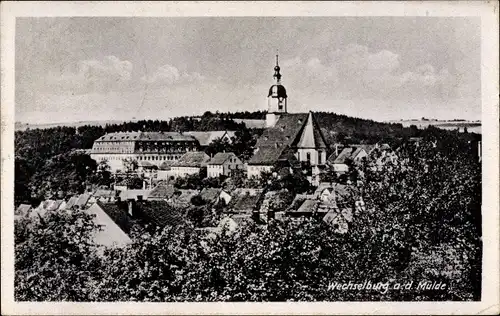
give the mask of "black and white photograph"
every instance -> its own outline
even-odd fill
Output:
[[[208,8],[206,14],[115,14],[111,9],[92,16],[73,2],[70,14],[16,16],[9,25],[11,57],[2,56],[2,95],[10,81],[11,91],[2,102],[2,243],[8,231],[11,252],[2,251],[2,272],[7,255],[12,266],[9,278],[13,304],[26,303],[180,303],[240,303],[431,302],[436,310],[443,303],[497,301],[475,312],[498,313],[498,78],[485,79],[485,74],[498,73],[498,51],[492,53],[484,44],[488,31],[483,13],[488,11],[498,25],[498,5],[479,1],[461,14],[433,14],[423,1],[418,14],[321,14],[292,14],[294,9],[270,1],[251,4],[263,14],[216,13],[230,3],[190,3]],[[351,5],[362,11],[363,1]],[[483,71],[494,55],[489,72]],[[317,3],[301,3],[304,9]],[[252,313],[251,309],[231,313]]]

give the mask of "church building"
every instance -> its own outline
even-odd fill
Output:
[[[319,173],[320,168],[326,164],[328,147],[323,134],[316,120],[313,112],[305,113],[288,113],[287,91],[281,82],[281,76],[278,55],[276,55],[276,62],[274,77],[276,81],[270,88],[267,98],[266,128],[256,144],[256,148],[253,156],[248,162],[248,178],[259,177],[262,172],[270,172],[274,167],[279,167],[284,165],[294,167],[299,163],[301,167],[306,167],[311,182],[316,182],[315,179]]]

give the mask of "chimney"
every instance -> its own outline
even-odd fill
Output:
[[[134,200],[132,199],[128,199],[127,202],[128,207],[128,211],[129,215],[133,216],[134,214],[133,210],[134,208]]]

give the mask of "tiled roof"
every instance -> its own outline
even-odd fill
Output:
[[[349,148],[344,148],[340,154],[334,159],[333,158],[333,163],[337,164],[341,164],[345,163],[346,159],[350,158],[353,151],[353,148],[347,147]]]
[[[173,167],[199,167],[203,166],[206,162],[210,160],[210,158],[206,153],[202,152],[187,152],[187,153],[183,155],[180,159],[172,164]]]
[[[281,157],[285,149],[299,145],[303,147],[314,146],[312,147],[326,148],[325,140],[317,123],[312,112],[306,113],[282,114],[276,123],[274,127],[266,128],[257,141],[256,146],[258,149],[253,156],[247,163],[251,165],[272,165]]]
[[[165,201],[143,201],[145,202],[138,203],[137,206],[145,218],[147,220],[153,223],[158,226],[162,227],[167,226],[173,226],[178,225],[182,223],[186,220],[186,215],[184,210],[177,207],[173,207]]]
[[[179,190],[174,193],[172,200],[173,198],[173,203],[178,204],[189,205],[191,204],[191,200],[194,196],[199,194],[201,192],[198,190]]]
[[[274,127],[266,128],[259,139],[257,140],[256,147],[276,147],[277,143],[281,145],[280,147],[285,147],[285,145],[291,145],[294,141],[305,122],[307,118],[308,113],[299,113],[297,114],[282,114],[276,123]]]
[[[244,123],[247,128],[252,128],[261,129],[266,127],[266,120],[256,119],[233,119],[235,122],[240,123]]]
[[[233,193],[233,197],[229,205],[230,209],[234,211],[250,211],[254,209],[257,205],[260,199],[262,194],[262,190],[252,189],[236,189]]]
[[[218,153],[208,161],[207,165],[221,165],[227,160],[232,157],[238,159],[236,155],[235,154],[231,152],[226,152],[228,153]]]
[[[297,211],[295,212],[304,213],[308,213],[316,211],[318,207],[319,203],[319,201],[317,200],[304,200],[304,201]]]
[[[258,149],[248,162],[249,165],[271,165],[275,164],[278,159],[281,155],[284,148],[280,147],[258,147]]]
[[[222,189],[214,188],[204,188],[200,193],[201,198],[207,202],[212,203],[216,202],[219,197],[220,193],[221,193]]]
[[[201,146],[207,146],[217,138],[221,138],[227,134],[230,140],[234,135],[235,131],[191,131],[189,132],[184,132],[185,135],[189,135],[192,136],[197,139]]]
[[[159,167],[159,169],[164,170],[171,170],[171,166],[176,162],[171,160],[170,161],[166,160],[168,161],[164,161]]]
[[[128,212],[127,206],[125,202],[119,203],[102,203],[98,201],[96,203],[127,235],[128,234],[132,225],[131,222],[131,218]]]
[[[173,185],[157,185],[149,194],[148,199],[166,199],[170,198],[174,195],[175,189]]]
[[[116,133],[109,133],[100,137],[95,141],[139,141],[137,140],[146,141],[195,141],[194,137],[190,135],[184,135],[180,133],[176,132],[118,132]]]

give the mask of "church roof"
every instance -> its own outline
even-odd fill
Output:
[[[307,120],[301,133],[300,138],[296,146],[300,148],[326,148],[324,137],[314,117],[312,112],[309,113]]]
[[[302,147],[303,148],[326,148],[326,143],[322,133],[316,121],[312,112],[306,113],[282,114],[274,127],[265,129],[261,136],[257,141],[256,146],[258,149],[248,163],[256,165],[257,164],[269,165],[274,163],[280,159],[286,148]]]

